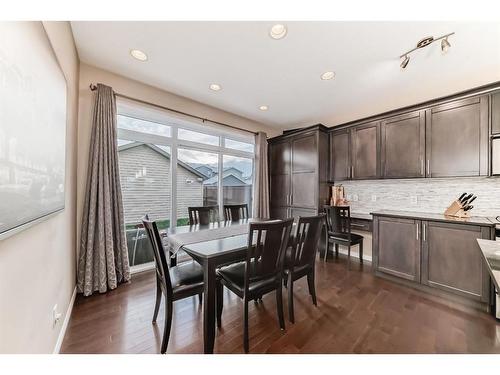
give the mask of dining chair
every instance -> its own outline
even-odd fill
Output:
[[[327,258],[330,243],[334,244],[336,256],[338,257],[339,245],[347,246],[348,252],[348,267],[350,270],[350,258],[351,246],[359,245],[359,253],[360,263],[363,264],[363,236],[355,233],[351,233],[351,227],[350,206],[325,206],[324,208],[326,215],[327,233],[326,231],[325,262]]]
[[[217,324],[220,328],[223,305],[223,286],[225,286],[244,301],[244,330],[243,339],[244,349],[247,354],[249,350],[248,323],[248,305],[249,301],[256,299],[272,291],[276,293],[277,310],[280,328],[284,331],[285,327],[282,298],[282,287],[284,260],[285,253],[293,222],[293,218],[285,220],[277,220],[269,222],[250,223],[247,246],[246,261],[237,263],[217,269],[217,289],[216,293],[217,303]]]
[[[200,207],[188,207],[189,221],[189,225],[205,225],[209,224],[213,222],[218,222],[219,220],[218,210],[218,206],[202,206]]]
[[[237,221],[241,219],[247,219],[249,218],[248,209],[248,204],[237,204],[233,205],[224,205],[224,219],[227,221]]]
[[[156,300],[152,322],[155,325],[160,305],[162,294],[165,296],[165,322],[161,348],[161,354],[166,353],[171,329],[173,309],[173,302],[182,299],[193,296],[198,295],[201,304],[204,286],[202,267],[194,261],[182,263],[178,265],[169,267],[165,250],[155,221],[151,221],[144,217],[142,222],[152,246],[154,255],[156,272]]]
[[[288,301],[289,319],[292,324],[294,321],[293,282],[303,277],[307,277],[309,292],[312,298],[313,305],[317,305],[315,286],[315,262],[322,230],[325,222],[325,214],[323,213],[317,216],[303,217],[299,217],[292,246],[287,249],[285,259],[284,275],[288,292]]]

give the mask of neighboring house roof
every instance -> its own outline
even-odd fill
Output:
[[[214,171],[211,167],[204,165],[198,165],[200,166],[195,166],[194,169],[195,169],[206,176],[205,177],[209,178],[213,176],[215,172]],[[193,164],[192,166],[194,166]]]
[[[171,157],[169,153],[157,146],[153,144],[146,143],[140,142],[134,142],[119,146],[118,147],[118,152],[130,149],[143,145],[148,147],[153,150],[157,152],[166,158],[170,160]],[[206,176],[186,163],[182,162],[183,161],[178,160],[178,164],[185,169],[199,177],[199,178],[206,179]]]
[[[233,170],[234,168],[229,168],[223,172],[223,186],[241,186],[248,185],[248,183],[242,178],[241,177],[241,173],[235,174]],[[204,185],[216,185],[218,182],[218,174],[216,173],[215,175],[208,179],[203,182]]]

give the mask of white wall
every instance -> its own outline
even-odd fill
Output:
[[[44,26],[67,81],[66,183],[66,193],[65,210],[45,221],[0,242],[0,353],[50,353],[54,350],[75,286],[75,252],[76,234],[75,230],[76,200],[76,163],[79,62],[70,25],[66,22],[42,22]],[[63,315],[59,323],[53,328],[52,321],[52,308],[56,304]]]

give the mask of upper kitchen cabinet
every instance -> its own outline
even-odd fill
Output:
[[[492,134],[500,134],[500,91],[496,92],[491,95],[491,128]]]
[[[474,176],[488,175],[488,96],[481,96],[467,99],[459,100],[431,108],[426,111],[426,176],[431,177]]]
[[[351,144],[352,148],[351,157],[352,162],[351,167],[351,179],[374,179],[380,177],[380,123],[379,121],[356,126],[351,131]]]
[[[381,122],[381,154],[382,176],[385,178],[404,178],[425,177],[424,167],[425,149],[425,111],[416,111],[387,119]]]
[[[334,182],[346,180],[350,178],[350,131],[346,129],[340,131],[332,132],[330,135],[330,175],[329,179]]]

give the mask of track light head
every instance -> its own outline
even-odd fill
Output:
[[[448,38],[444,38],[446,39],[442,39],[441,44],[441,49],[443,53],[446,53],[448,51],[449,47],[451,47],[450,43],[448,42]]]
[[[406,54],[403,60],[400,65],[402,69],[405,69],[407,66],[410,60],[410,57],[407,55]]]

